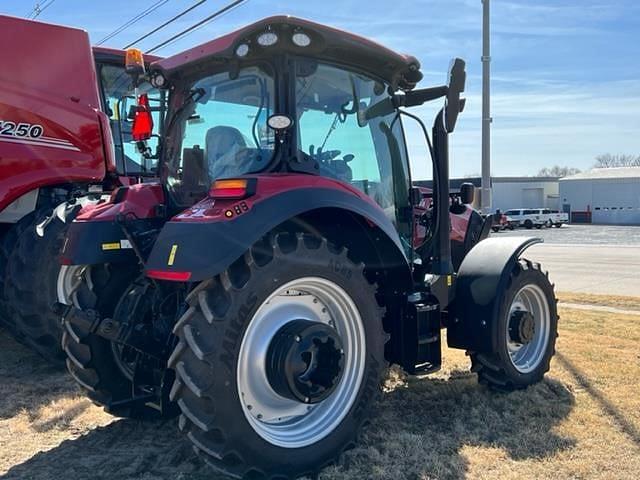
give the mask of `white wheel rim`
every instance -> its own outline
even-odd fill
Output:
[[[352,407],[360,388],[364,374],[366,355],[366,341],[364,328],[358,308],[347,292],[334,282],[318,277],[305,277],[290,282],[276,289],[258,308],[246,330],[240,349],[237,368],[237,380],[238,394],[247,420],[256,433],[271,444],[285,448],[300,448],[316,443],[331,433],[341,422]],[[272,388],[267,377],[266,366],[267,351],[274,336],[285,324],[300,319],[324,323],[335,328],[341,339],[344,351],[343,374],[338,384],[328,398],[318,403],[310,405],[280,396]]]
[[[550,337],[550,309],[545,294],[539,286],[534,284],[528,284],[521,288],[514,297],[507,315],[505,334],[507,339],[507,347],[510,359],[513,365],[520,373],[525,374],[532,372],[539,366],[545,357]],[[512,339],[509,330],[511,317],[515,311],[522,311],[529,312],[534,318],[534,335],[530,342],[523,344],[517,342]]]
[[[93,290],[93,286],[91,283],[91,275],[87,275],[87,270],[91,267],[86,265],[63,265],[60,269],[57,281],[57,292],[58,302],[78,308],[84,307],[78,304],[77,293],[83,282],[86,281],[90,290]]]

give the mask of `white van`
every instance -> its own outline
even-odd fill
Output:
[[[539,228],[546,226],[550,227],[555,226],[559,228],[564,224],[568,223],[568,214],[559,212],[560,211],[543,208],[537,208],[533,209],[512,209],[505,212],[510,225],[521,226],[530,229],[534,227]]]

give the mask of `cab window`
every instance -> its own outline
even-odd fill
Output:
[[[303,75],[299,74],[296,81],[299,139],[300,154],[312,158],[318,166],[320,174],[348,183],[364,192],[383,208],[390,219],[397,224],[400,210],[408,205],[409,178],[407,157],[402,126],[396,113],[367,119],[365,113],[369,107],[388,97],[387,85],[361,74],[326,64],[317,64],[305,69]]]
[[[239,176],[264,170],[268,167],[275,152],[275,134],[267,125],[267,120],[273,112],[275,100],[274,78],[270,68],[253,66],[234,72],[205,73],[185,86],[185,100],[182,106],[178,106],[178,115],[168,135],[176,139],[176,144],[169,149],[167,167],[167,187],[177,205],[190,205],[204,196],[214,180]]]
[[[125,71],[124,66],[112,64],[100,64],[99,68],[100,82],[102,90],[103,111],[109,118],[115,148],[116,165],[119,172],[130,174],[140,174],[153,169],[154,165],[145,164],[142,159],[131,136],[131,120],[129,116],[130,107],[136,104],[133,85],[130,77]],[[160,103],[159,93],[148,84],[142,84],[139,89],[139,93],[148,93],[151,108],[158,107]],[[159,109],[155,108],[152,112],[154,123],[154,131],[158,131],[161,124]],[[154,152],[158,141],[154,138],[147,142]]]

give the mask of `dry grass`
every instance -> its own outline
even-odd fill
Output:
[[[619,296],[575,293],[566,293],[562,292],[557,295],[560,302],[581,304],[588,305],[605,306],[623,309],[636,310],[640,310],[640,297]]]
[[[496,395],[477,385],[475,377],[468,372],[468,361],[462,352],[447,350],[444,370],[424,379],[406,378],[396,370],[391,373],[382,402],[376,407],[372,424],[365,431],[359,446],[345,455],[340,465],[324,470],[322,479],[495,479],[547,478],[562,479],[636,479],[640,470],[640,357],[638,351],[640,324],[638,317],[595,312],[562,309],[558,353],[546,381],[523,392]],[[0,333],[0,467],[0,476],[23,479],[72,478],[77,479],[217,479],[195,456],[187,444],[180,439],[174,422],[147,424],[124,420],[114,421],[84,399],[63,373],[49,370],[38,359]]]

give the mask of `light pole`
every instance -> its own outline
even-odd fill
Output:
[[[491,189],[490,132],[492,119],[490,109],[490,64],[491,60],[490,51],[490,0],[481,0],[483,5],[482,58],[482,159],[481,172],[482,170],[481,191],[481,205],[482,213],[490,213],[491,209]]]

